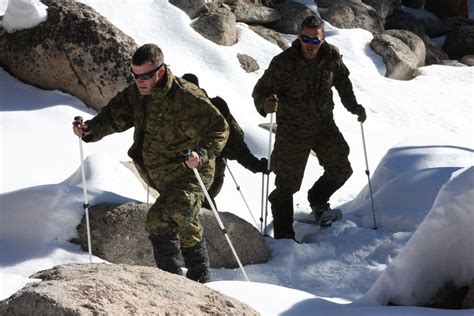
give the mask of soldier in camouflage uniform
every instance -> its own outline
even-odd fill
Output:
[[[208,191],[213,200],[219,193],[223,185],[227,159],[232,160],[236,160],[243,166],[254,173],[260,172],[265,173],[269,172],[267,169],[268,162],[266,158],[256,158],[251,152],[244,140],[244,132],[231,113],[225,100],[218,96],[210,98],[211,103],[219,110],[226,120],[229,126],[229,137],[225,146],[220,155],[216,159],[215,176],[212,184]],[[194,84],[199,87],[199,81],[196,75],[189,73],[182,75],[182,78]],[[203,206],[207,208],[211,208],[206,199]],[[203,91],[207,94],[203,88]]]
[[[331,222],[340,218],[342,214],[330,209],[328,202],[332,194],[340,188],[353,173],[348,159],[349,147],[335,123],[333,117],[334,102],[331,88],[335,87],[339,94],[343,105],[362,122],[366,119],[365,109],[357,103],[349,77],[349,72],[344,64],[337,48],[325,42],[324,23],[319,17],[310,16],[302,22],[298,39],[294,41],[291,47],[274,57],[264,74],[257,83],[252,94],[258,112],[265,117],[267,113],[276,112],[277,131],[272,158],[272,170],[276,175],[275,184],[276,188],[269,196],[274,222],[274,237],[294,239],[293,222],[293,194],[299,190],[310,150],[314,151],[324,172],[308,192],[308,199],[317,222],[322,226],[330,226]]]
[[[128,153],[133,160],[140,174],[147,183],[161,194],[147,214],[145,226],[152,244],[156,263],[159,268],[172,273],[181,274],[181,253],[188,270],[186,277],[204,283],[210,280],[208,255],[203,236],[203,229],[197,216],[205,196],[191,168],[197,168],[205,185],[209,187],[214,176],[215,158],[222,150],[228,137],[228,126],[221,114],[213,107],[204,93],[194,85],[173,75],[171,71],[164,63],[164,58],[160,48],[153,44],[146,44],[137,49],[132,59],[131,69],[135,82],[116,95],[94,118],[80,125],[73,125],[74,133],[79,136],[86,142],[97,141],[107,135],[134,127],[134,142]],[[185,162],[182,153],[190,149],[194,150]]]

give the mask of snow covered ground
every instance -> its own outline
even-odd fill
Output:
[[[209,286],[248,303],[263,314],[308,315],[318,313],[334,315],[472,315],[474,311],[451,311],[409,307],[385,307],[388,302],[411,305],[426,299],[447,281],[452,280],[458,285],[466,285],[474,275],[474,223],[473,112],[474,108],[473,67],[430,66],[420,68],[417,77],[410,81],[396,81],[382,77],[385,70],[382,59],[368,47],[373,35],[363,30],[340,30],[327,25],[328,42],[338,46],[349,69],[358,100],[367,108],[368,118],[364,126],[377,227],[375,231],[365,163],[360,124],[341,105],[336,93],[336,121],[351,148],[350,158],[354,171],[353,177],[332,197],[331,204],[344,210],[344,219],[325,231],[310,224],[295,222],[296,237],[304,243],[266,238],[273,256],[268,263],[245,267],[251,282],[245,282],[240,270],[213,269],[214,282]],[[77,171],[80,166],[78,143],[71,130],[71,121],[76,114],[88,119],[96,114],[76,98],[57,91],[45,91],[23,84],[0,68],[0,180],[0,299],[7,298],[29,281],[28,276],[37,271],[68,262],[88,262],[88,254],[66,241],[76,234],[75,229],[82,216],[82,190]],[[254,109],[250,92],[272,58],[280,49],[259,37],[244,24],[238,24],[239,43],[231,47],[222,47],[206,40],[190,27],[190,18],[166,1],[84,0],[140,44],[155,42],[163,49],[166,61],[177,76],[190,71],[197,75],[210,96],[219,95],[227,101],[233,114],[246,132],[246,141],[257,157],[266,156],[269,135],[257,125],[265,121]],[[128,160],[126,152],[131,143],[131,131],[106,137],[99,143],[84,145],[89,195],[92,204],[104,202],[146,201],[146,193],[137,179],[118,162]],[[229,163],[256,218],[260,216],[261,176],[253,174],[234,162]],[[307,218],[310,214],[305,192],[323,172],[316,159],[310,156],[301,190],[295,196],[297,220]],[[253,223],[252,219],[229,175],[217,202],[220,209],[232,212]],[[257,60],[261,69],[249,75],[238,65],[237,53],[248,54]],[[0,0],[0,16],[5,11],[7,0]]]

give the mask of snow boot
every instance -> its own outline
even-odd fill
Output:
[[[273,218],[274,238],[277,239],[295,239],[295,233],[293,229],[293,214],[294,212],[292,195],[288,196],[281,196],[275,189],[270,195],[268,199],[271,203],[271,209]]]
[[[204,240],[203,240],[196,245],[192,247],[182,249],[182,252],[185,265],[188,270],[186,274],[187,278],[200,283],[206,283],[211,281],[211,275],[209,269],[210,265],[209,260],[206,244]]]
[[[157,267],[163,270],[174,274],[183,275],[183,272],[181,268],[182,262],[182,258],[180,248],[180,244],[179,237],[176,235],[161,236],[157,235],[150,235],[149,238],[152,244],[154,257]]]
[[[328,202],[324,204],[318,205],[312,205],[311,208],[312,208],[316,223],[320,225],[322,227],[329,227],[333,224],[331,223],[342,219],[342,214],[341,210],[337,209],[331,209]]]

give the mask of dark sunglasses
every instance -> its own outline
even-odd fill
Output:
[[[142,81],[147,80],[153,77],[155,74],[164,64],[161,64],[161,65],[154,69],[148,72],[141,74],[135,74],[131,68],[131,73],[133,76],[135,80],[140,80]]]
[[[304,43],[308,43],[311,42],[311,43],[316,45],[321,43],[321,39],[317,38],[319,37],[312,38],[305,35],[301,35],[300,37],[301,39]]]

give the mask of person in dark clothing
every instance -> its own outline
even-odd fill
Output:
[[[216,107],[227,122],[229,126],[229,137],[225,146],[220,155],[216,159],[215,173],[213,182],[208,191],[213,200],[219,193],[223,185],[227,160],[236,160],[243,166],[254,173],[260,172],[263,173],[268,173],[267,167],[268,161],[266,158],[256,158],[251,152],[244,140],[244,132],[230,112],[229,108],[225,100],[218,96],[210,98],[211,103]],[[181,77],[199,87],[199,81],[197,76],[188,72]],[[203,204],[204,207],[211,208],[207,200]],[[205,90],[201,88],[206,94]]]
[[[332,210],[328,202],[331,196],[345,183],[352,173],[351,165],[348,159],[349,147],[335,123],[333,116],[334,105],[331,87],[335,87],[345,108],[353,114],[357,115],[360,122],[365,122],[366,114],[364,107],[357,103],[347,69],[337,48],[325,41],[324,21],[315,15],[306,18],[301,25],[298,39],[293,42],[292,46],[273,58],[268,68],[257,82],[252,93],[257,111],[264,117],[268,113],[276,113],[277,128],[274,148],[271,159],[272,163],[272,171],[276,174],[275,189],[269,196],[272,210],[275,239],[283,238],[294,239],[293,220],[293,194],[299,190],[310,151],[314,151],[324,172],[308,192],[308,199],[316,220],[322,226],[330,226],[332,222],[343,217],[340,210]]]

